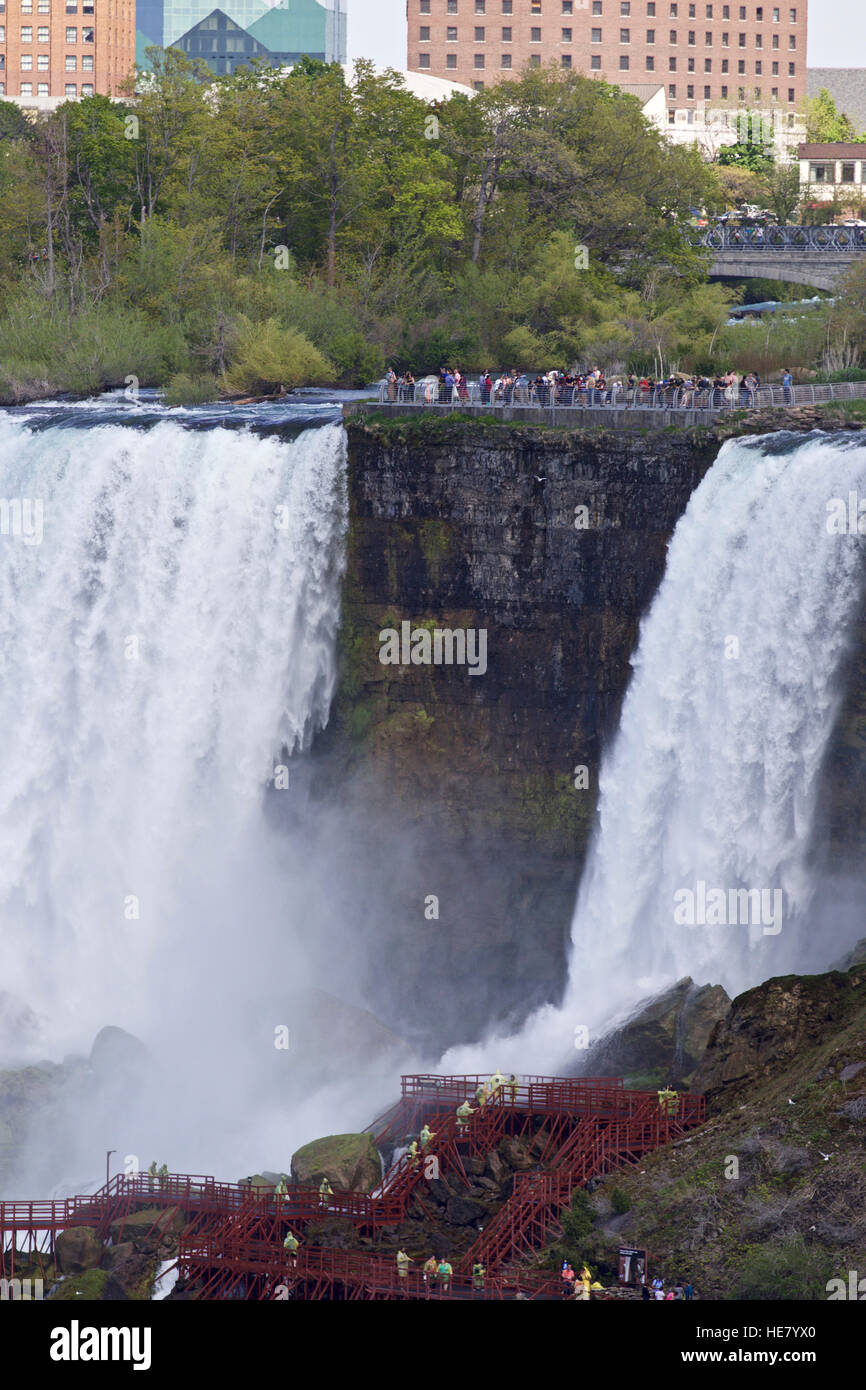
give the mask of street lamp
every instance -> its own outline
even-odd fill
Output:
[[[109,1172],[111,1155],[115,1153],[115,1150],[110,1150],[106,1152],[106,1186],[107,1188],[110,1180]]]

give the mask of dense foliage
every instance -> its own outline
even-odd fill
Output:
[[[0,102],[0,390],[7,398],[43,387],[86,391],[127,381],[167,385],[172,400],[201,399],[218,392],[261,393],[304,383],[362,384],[380,375],[386,362],[418,372],[451,360],[466,368],[563,366],[592,359],[655,371],[708,359],[720,343],[731,291],[706,282],[706,264],[682,235],[692,208],[725,204],[719,177],[692,147],[672,146],[643,118],[638,100],[613,86],[572,73],[533,68],[520,80],[431,107],[409,94],[399,76],[359,62],[350,87],[340,67],[305,59],[288,74],[263,66],[218,78],[175,51],[150,50],[153,70],[127,103],[96,96],[63,105],[52,115],[29,123],[12,104]]]

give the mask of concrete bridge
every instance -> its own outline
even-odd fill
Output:
[[[766,227],[742,226],[737,228],[717,227],[694,230],[690,236],[691,243],[712,253],[710,275],[728,278],[763,278],[783,281],[830,291],[847,271],[866,256],[866,228],[835,226],[772,226]]]

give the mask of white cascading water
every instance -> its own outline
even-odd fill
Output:
[[[43,507],[41,544],[13,534],[11,515],[0,541],[0,715],[4,747],[0,805],[0,986],[34,1010],[41,1024],[38,1046],[80,1045],[108,1022],[152,1034],[161,1017],[184,1011],[192,1023],[196,1000],[233,980],[238,992],[281,969],[303,983],[303,952],[289,930],[278,872],[279,838],[264,819],[265,790],[284,749],[294,753],[325,723],[336,676],[335,652],[346,519],[343,430],[336,424],[307,430],[291,443],[226,429],[189,430],[167,420],[144,432],[114,424],[31,430],[19,419],[0,416],[0,489],[6,499],[31,499]]]
[[[575,908],[568,984],[563,1004],[536,1012],[516,1037],[448,1054],[447,1064],[456,1070],[490,1064],[526,1069],[557,1067],[573,1048],[575,1028],[595,1030],[636,1002],[688,974],[698,983],[722,983],[731,993],[785,971],[827,968],[839,947],[812,930],[813,871],[809,859],[820,769],[842,695],[840,674],[863,592],[865,535],[831,533],[829,503],[848,511],[850,493],[866,500],[866,449],[855,437],[782,435],[728,442],[689,502],[672,538],[662,585],[642,625],[617,737],[603,761],[597,822]],[[780,931],[763,916],[758,924],[684,925],[674,917],[682,889],[698,895],[701,881],[707,890],[763,889],[782,893]]]

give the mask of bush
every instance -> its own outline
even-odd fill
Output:
[[[614,1213],[618,1215],[624,1214],[631,1210],[631,1201],[625,1192],[618,1187],[614,1187],[610,1194],[611,1205]]]
[[[225,387],[230,392],[265,394],[275,391],[282,385],[288,389],[309,384],[324,384],[334,380],[333,366],[299,330],[281,328],[273,317],[256,323],[242,315],[238,318],[232,363],[223,378]]]
[[[814,1300],[826,1298],[826,1284],[833,1274],[833,1257],[827,1250],[815,1245],[808,1245],[798,1232],[773,1243],[747,1247],[738,1276],[731,1291],[731,1297],[740,1300]]]
[[[163,402],[169,406],[185,406],[208,403],[217,399],[219,394],[215,379],[210,376],[192,376],[186,373],[177,373],[171,377],[163,391]]]

